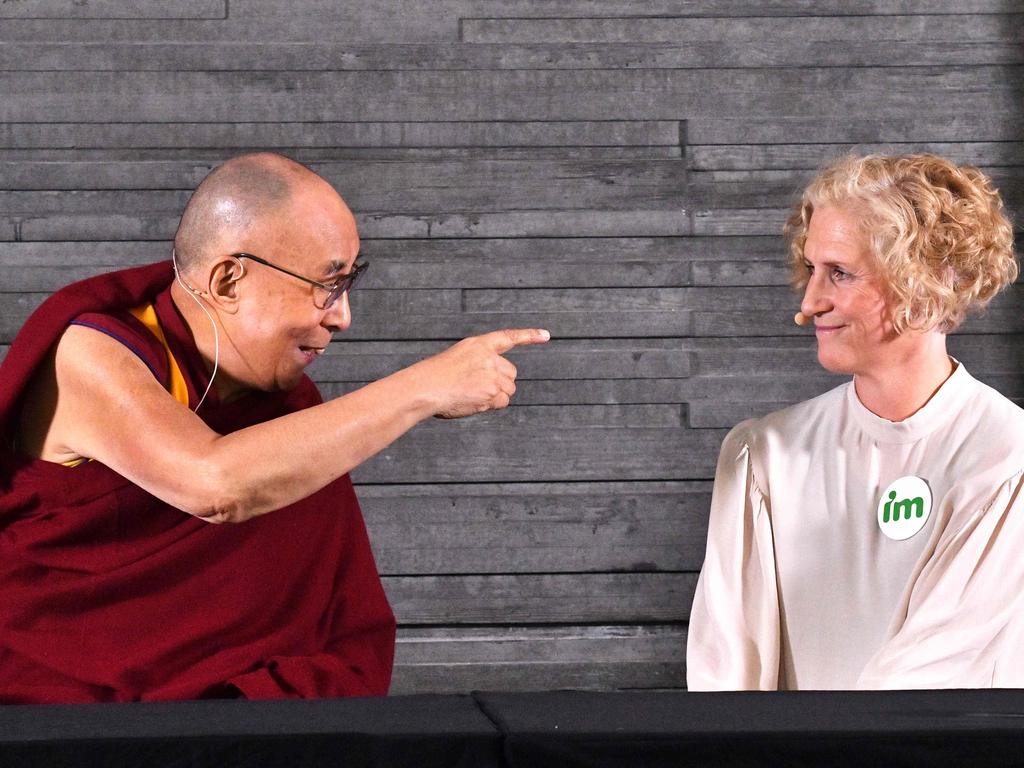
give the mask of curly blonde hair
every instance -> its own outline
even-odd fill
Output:
[[[805,190],[786,223],[785,234],[789,244],[794,287],[803,291],[808,281],[803,250],[814,207],[837,207],[857,216],[891,294],[892,320],[897,331],[938,329],[947,333],[961,324],[969,311],[982,308],[1003,288],[1017,278],[1018,267],[1013,248],[1013,229],[1003,210],[1002,199],[989,178],[974,166],[954,164],[931,153],[901,156],[845,156],[820,172]]]

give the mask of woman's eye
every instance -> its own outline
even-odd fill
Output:
[[[838,280],[842,280],[848,277],[849,274],[841,269],[837,268],[834,268],[832,273],[833,279]]]
[[[805,261],[804,265],[805,269],[808,274],[813,274],[814,269],[813,265]]]

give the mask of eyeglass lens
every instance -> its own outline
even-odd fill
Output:
[[[340,279],[328,295],[325,300],[323,308],[328,309],[346,292],[350,290],[355,286],[366,267],[366,263],[354,265],[352,272]]]

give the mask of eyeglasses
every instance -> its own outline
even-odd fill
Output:
[[[339,277],[337,281],[331,284],[325,283],[305,277],[257,256],[243,252],[231,254],[234,258],[245,258],[267,266],[310,284],[327,292],[324,300],[316,305],[320,310],[327,310],[346,292],[353,288],[362,274],[368,266],[368,262],[364,262],[353,265],[353,269],[348,273]]]

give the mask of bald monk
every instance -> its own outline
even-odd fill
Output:
[[[0,701],[11,703],[155,700],[215,697],[267,698],[384,695],[390,683],[395,624],[378,576],[348,472],[430,416],[457,417],[507,406],[515,390],[516,368],[500,355],[514,346],[547,340],[542,330],[506,330],[464,340],[441,353],[325,404],[304,370],[351,321],[348,292],[362,270],[359,238],[352,214],[330,184],[305,167],[275,154],[252,154],[226,161],[199,185],[182,215],[171,261],[104,275],[59,290],[28,319],[0,369],[0,633]]]

